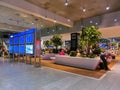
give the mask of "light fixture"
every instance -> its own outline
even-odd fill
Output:
[[[9,36],[12,38],[13,38],[13,35]]]
[[[54,20],[54,24],[55,23],[58,21]]]
[[[61,26],[59,29],[60,30],[62,30]]]
[[[106,0],[106,5],[105,9],[107,10],[111,9],[110,8],[108,1],[109,0]]]
[[[68,0],[65,0],[65,1],[64,5],[67,6],[68,6],[69,2],[68,4]]]
[[[56,30],[53,29],[52,31],[54,32]]]
[[[114,22],[118,21],[116,20],[118,19],[114,19]]]
[[[43,25],[40,26],[43,27]]]
[[[95,24],[98,25],[97,21]]]
[[[82,8],[84,9],[81,11],[86,12],[86,8]]]
[[[32,26],[34,23],[35,22],[32,22]]]
[[[93,21],[90,21],[90,23],[93,23]]]
[[[106,10],[109,10],[110,8],[111,7],[107,5],[106,8]]]
[[[72,20],[68,19],[66,20],[69,22]]]

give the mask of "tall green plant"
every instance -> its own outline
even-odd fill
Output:
[[[51,45],[49,40],[47,40],[43,42],[44,46],[44,47],[49,48],[47,47]]]
[[[51,39],[52,44],[56,47],[57,50],[59,45],[60,47],[63,43],[62,40],[62,36],[59,34],[55,34]]]
[[[84,50],[85,48],[88,53],[88,48],[92,46],[93,46],[98,43],[99,39],[101,38],[101,34],[98,30],[98,28],[94,26],[89,26],[91,27],[87,27],[83,28],[81,33],[79,41],[79,44]]]

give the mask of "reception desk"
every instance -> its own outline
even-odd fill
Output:
[[[98,58],[88,58],[78,57],[74,57],[59,55],[54,56],[56,57],[54,61],[56,64],[66,65],[75,67],[88,69],[93,70],[95,70],[99,64],[100,63],[100,59]]]

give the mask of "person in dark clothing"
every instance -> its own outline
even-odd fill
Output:
[[[105,53],[100,55],[100,59],[102,60],[103,64],[105,70],[110,70],[108,67],[107,62],[107,58],[111,55],[109,53]]]

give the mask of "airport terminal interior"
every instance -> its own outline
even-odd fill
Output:
[[[120,90],[120,0],[0,0],[0,90]]]

